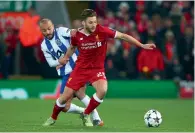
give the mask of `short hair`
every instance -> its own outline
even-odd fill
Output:
[[[91,9],[84,9],[82,13],[81,14],[81,18],[82,20],[86,20],[88,17],[92,17],[96,16],[97,18],[97,15],[95,11]]]
[[[47,18],[44,18],[39,21],[39,25],[43,24],[47,22],[51,22],[52,24],[52,21],[51,20]]]

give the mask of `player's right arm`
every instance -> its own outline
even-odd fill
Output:
[[[71,38],[70,47],[68,48],[66,53],[64,57],[60,60],[59,59],[60,64],[66,64],[69,60],[69,59],[74,53],[77,47],[78,42],[77,41],[76,32],[73,37],[72,35]]]
[[[64,57],[59,59],[59,63],[63,65],[65,65],[69,60],[69,59],[74,53],[77,47],[73,45],[69,45],[71,46],[68,48],[66,53]]]
[[[41,49],[43,53],[46,60],[50,67],[55,67],[59,65],[61,64],[59,63],[58,59],[57,59],[51,55],[48,51],[46,47],[44,47],[44,43],[41,44]]]

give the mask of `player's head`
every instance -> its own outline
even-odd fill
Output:
[[[41,19],[39,24],[41,31],[44,36],[45,37],[49,39],[52,39],[54,34],[54,26],[51,20],[49,19],[43,18],[45,19]]]
[[[97,15],[95,11],[91,9],[86,9],[81,13],[82,23],[83,25],[86,30],[90,33],[94,32],[96,28],[97,24]]]

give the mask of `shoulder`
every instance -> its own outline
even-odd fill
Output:
[[[83,36],[84,35],[80,32],[83,30],[83,27],[79,28],[76,30],[74,37],[73,35],[72,38],[79,38]]]
[[[110,30],[114,30],[110,28],[109,27],[103,26],[99,24],[97,26],[97,32],[105,33],[106,32]]]
[[[59,27],[55,29],[57,30],[56,31],[60,34],[64,35],[65,34],[70,34],[71,31],[72,30],[66,27]]]
[[[99,24],[97,26],[97,30],[100,31],[104,30],[105,27]]]
[[[41,49],[43,50],[47,50],[46,43],[45,44],[45,39],[44,39],[41,44]]]

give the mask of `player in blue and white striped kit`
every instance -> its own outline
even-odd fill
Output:
[[[41,45],[41,48],[48,63],[50,67],[56,67],[58,75],[63,77],[62,78],[62,83],[60,91],[61,95],[63,93],[65,86],[70,74],[74,68],[75,62],[77,59],[78,54],[79,54],[77,49],[76,51],[70,59],[68,63],[64,66],[59,63],[62,58],[66,52],[70,45],[70,39],[72,31],[72,30],[69,29],[64,27],[54,28],[54,26],[51,20],[47,19],[42,19],[40,22],[40,28],[45,38],[44,39]],[[79,91],[75,93],[75,94],[79,100],[80,99],[84,104],[86,107],[89,103],[90,99],[85,93],[86,86],[84,86]],[[81,114],[84,110],[84,108],[79,107],[72,103],[71,104],[71,99],[66,106],[64,110],[64,112],[71,112]],[[101,120],[97,111],[98,110],[94,110],[92,114],[92,118],[93,122],[92,126],[95,125],[101,126],[103,125],[103,121],[101,121]],[[44,124],[44,126],[49,126],[54,124],[55,123],[55,119],[49,118]]]

